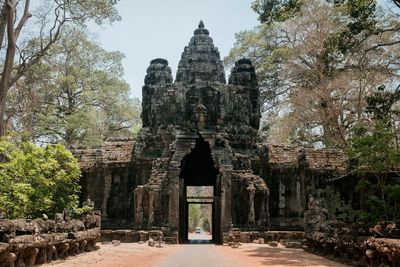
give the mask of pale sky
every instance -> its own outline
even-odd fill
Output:
[[[251,29],[258,24],[257,15],[251,8],[251,0],[121,0],[117,6],[122,20],[109,25],[98,27],[90,26],[90,31],[95,32],[98,40],[102,47],[108,50],[118,50],[124,53],[126,57],[123,62],[125,73],[125,80],[130,84],[132,96],[141,98],[141,89],[147,68],[152,59],[160,57],[168,60],[175,78],[177,66],[184,48],[188,43],[198,25],[199,21],[203,20],[206,28],[210,31],[210,36],[214,39],[214,43],[219,49],[222,60],[234,45],[235,39],[234,34],[242,30]]]

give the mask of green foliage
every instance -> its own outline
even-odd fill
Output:
[[[209,219],[207,217],[203,217],[201,223],[202,227],[205,231],[210,232],[211,229],[211,225]]]
[[[98,24],[101,24],[106,17],[110,21],[121,20],[115,7],[116,3],[120,0],[73,0],[65,2],[68,7],[69,12],[70,11],[72,16],[78,20],[83,20],[89,18],[93,20]]]
[[[1,78],[0,89],[0,135],[3,136],[8,128],[8,118],[5,118],[7,99],[9,89],[15,86],[17,82],[21,80],[30,69],[41,63],[42,59],[49,54],[50,50],[60,39],[61,32],[69,25],[82,29],[92,22],[100,24],[107,20],[111,22],[120,19],[116,7],[117,0],[46,0],[36,1],[25,0],[21,1],[0,1],[0,7],[2,14],[0,33],[0,57],[2,61],[0,65],[1,69],[0,74]]]
[[[211,224],[210,222],[211,218],[212,208],[211,204],[190,204],[189,207],[189,231],[194,231],[196,227],[200,227],[206,231],[211,231]],[[213,187],[209,186],[189,186],[185,189],[187,189],[187,196],[194,197],[209,197],[213,196]]]
[[[376,11],[376,0],[326,0],[327,3],[331,3],[339,13],[338,20],[345,21],[346,27],[342,30],[333,32],[324,45],[325,48],[320,55],[321,60],[325,65],[325,70],[328,75],[332,74],[339,63],[344,60],[346,56],[352,49],[356,47],[368,37],[381,32],[377,26]],[[276,22],[284,22],[297,15],[301,14],[301,10],[303,6],[307,1],[303,0],[275,0],[271,1],[261,0],[257,0],[252,3],[252,7],[259,15],[259,21],[269,24]],[[323,1],[316,1],[318,5]]]
[[[362,128],[357,128],[357,133],[351,141],[351,147],[349,151],[349,154],[352,158],[357,160],[357,164],[360,172],[385,172],[394,169],[400,162],[400,154],[396,146],[395,139],[395,133],[392,127],[387,125],[387,122],[383,121],[377,121],[372,127],[372,129]]]
[[[39,64],[31,68],[26,74],[25,78],[19,82],[19,86],[12,91],[8,105],[8,114],[14,114],[9,121],[14,122],[13,130],[29,132],[35,141],[43,143],[61,143],[67,145],[78,145],[93,146],[101,144],[104,140],[110,137],[124,137],[133,136],[137,131],[140,119],[140,101],[129,97],[129,85],[122,79],[123,71],[121,61],[124,56],[118,51],[108,52],[89,39],[84,32],[76,29],[67,29],[63,34],[59,42],[52,47],[48,56]]]
[[[62,145],[39,147],[30,142],[22,141],[9,137],[4,137],[0,142],[0,153],[2,160],[0,163],[0,211],[4,211],[10,218],[18,218],[30,216],[35,217],[40,216],[44,213],[51,216],[65,208],[72,209],[78,207],[78,201],[80,169],[76,160],[68,150]]]
[[[57,0],[59,1],[51,0],[40,0],[38,7],[33,14],[35,19],[36,15],[40,19],[46,18],[48,24],[50,19],[52,19],[53,13],[56,15],[63,14],[69,23],[77,25],[84,25],[91,20],[97,24],[102,24],[106,21],[113,22],[121,19],[116,8],[116,5],[120,0]]]
[[[391,186],[389,186],[386,188],[387,194],[389,199],[396,200],[400,200],[400,184],[395,184]]]
[[[381,187],[376,181],[370,184],[373,185],[362,190],[358,186],[357,191],[360,195],[360,203],[361,209],[356,213],[356,217],[357,221],[364,223],[372,222],[373,223],[384,220],[390,220],[394,221],[399,224],[400,220],[400,186],[398,183],[391,181],[383,187],[383,191],[381,191]],[[360,178],[359,184],[365,182],[367,178]]]
[[[201,213],[200,204],[190,204],[189,207],[189,231],[194,231],[196,227],[198,227],[200,224],[200,219]]]
[[[361,211],[359,219],[363,221],[394,220],[400,220],[400,211],[399,207],[400,199],[400,185],[396,176],[393,172],[400,164],[400,151],[398,145],[398,137],[393,117],[397,113],[394,107],[398,99],[399,91],[391,92],[384,92],[382,86],[378,91],[370,95],[367,99],[368,104],[366,109],[372,116],[372,125],[365,124],[354,129],[354,134],[352,138],[348,152],[349,157],[355,163],[354,167],[358,174],[361,178],[356,189],[360,193]]]
[[[262,101],[265,102],[276,100],[276,96],[283,93],[283,92],[287,86],[285,81],[281,79],[278,74],[282,69],[282,62],[286,61],[292,54],[291,48],[286,44],[279,34],[280,29],[273,25],[262,24],[258,26],[253,30],[248,30],[237,33],[235,45],[230,51],[228,55],[224,60],[225,65],[232,66],[241,57],[245,57],[251,59],[253,63],[256,67],[259,81],[262,87],[261,94]],[[280,90],[276,89],[283,88]]]
[[[225,59],[225,64],[229,66],[242,57],[250,58],[255,65],[260,87],[263,112],[261,134],[275,142],[293,143],[321,147],[331,147],[346,148],[353,128],[366,119],[367,115],[365,111],[366,101],[365,97],[381,84],[393,84],[399,80],[397,73],[400,67],[398,63],[399,47],[394,45],[398,40],[399,22],[383,9],[379,9],[375,1],[359,0],[339,0],[263,1],[253,1],[253,6],[260,15],[260,20],[266,22],[249,31],[243,31],[237,34],[235,46]],[[297,8],[289,8],[289,15],[279,15],[290,6]],[[270,14],[268,19],[263,19],[263,14]]]
[[[260,89],[260,99],[263,104],[262,109],[266,121],[268,121],[268,125],[263,125],[264,128],[270,128],[274,121],[274,119],[279,111],[279,107],[288,97],[290,86],[288,80],[284,79],[280,76],[280,72],[284,71],[285,67],[282,63],[287,61],[292,56],[292,51],[289,45],[285,44],[280,35],[280,29],[272,24],[261,24],[252,30],[248,30],[237,33],[235,45],[230,51],[227,57],[224,58],[224,64],[227,66],[233,66],[236,61],[243,57],[251,59],[256,68]]]
[[[373,93],[369,96],[368,96],[366,100],[367,104],[366,111],[373,115],[374,119],[385,122],[390,123],[391,120],[393,120],[393,115],[399,115],[399,111],[393,108],[396,103],[400,100],[400,93],[399,88],[394,92],[389,92],[385,91],[385,86],[383,85],[378,88],[378,91]]]
[[[263,23],[269,24],[276,21],[281,22],[286,20],[298,12],[302,4],[302,0],[256,0],[252,3],[252,7],[255,12],[259,14],[259,20]]]
[[[91,206],[85,205],[82,206],[84,207],[77,207],[72,210],[73,214],[79,217],[80,216],[84,214],[89,214],[95,209]]]
[[[200,227],[204,230],[210,232],[211,230],[211,214],[212,208],[210,204],[190,204],[189,207],[189,231],[194,231],[196,227]]]
[[[344,0],[340,1],[334,1],[335,8],[338,10],[340,15],[347,21],[346,26],[342,31],[332,33],[325,43],[323,53],[321,53],[321,60],[325,66],[325,70],[328,75],[332,75],[338,66],[352,50],[356,48],[369,37],[380,32],[377,27],[376,10],[376,2],[369,0]]]

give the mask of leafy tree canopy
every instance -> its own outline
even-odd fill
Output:
[[[36,217],[45,214],[52,216],[57,212],[61,212],[64,208],[73,209],[77,208],[78,204],[78,194],[80,191],[80,187],[78,183],[80,175],[80,169],[76,160],[68,150],[63,145],[49,145],[45,147],[39,147],[30,142],[22,141],[9,137],[3,137],[0,142],[0,211],[5,212],[9,218]]]
[[[252,3],[252,7],[255,12],[259,14],[259,20],[264,23],[281,22],[286,20],[296,13],[302,5],[302,0],[256,0]]]
[[[400,40],[397,30],[400,26],[399,22],[389,13],[377,7],[375,1],[350,1],[303,0],[296,2],[296,9],[291,9],[290,16],[280,16],[281,19],[260,20],[265,21],[254,29],[238,33],[236,37],[237,41],[224,61],[229,67],[238,59],[244,57],[250,58],[255,65],[260,87],[263,111],[262,132],[269,140],[287,143],[296,143],[321,147],[347,147],[352,127],[369,116],[365,109],[367,96],[380,85],[390,85],[398,83],[399,59],[399,46],[392,45]],[[281,1],[255,1],[254,5],[260,8],[265,4],[278,6],[270,12],[275,12],[293,6],[295,2]]]
[[[43,143],[62,143],[66,145],[95,145],[99,144],[109,137],[132,136],[137,130],[139,123],[140,105],[139,100],[130,98],[129,93],[129,85],[122,79],[123,71],[121,61],[124,55],[118,51],[112,52],[106,51],[87,37],[84,31],[69,28],[62,32],[61,39],[49,50],[49,54],[43,58],[42,62],[29,70],[26,74],[10,92],[7,112],[9,127],[18,132],[28,132],[35,141]]]
[[[7,101],[8,91],[15,83],[21,79],[30,68],[40,63],[42,58],[47,54],[52,46],[59,41],[61,31],[69,25],[80,28],[85,28],[86,24],[90,22],[94,22],[100,24],[106,21],[114,21],[120,19],[115,6],[118,0],[49,0],[35,1],[36,6],[33,6],[30,0],[11,0],[7,1],[0,1],[0,58],[2,59],[0,79],[0,137],[6,133],[5,108]],[[35,46],[31,45],[35,42]]]
[[[377,91],[367,97],[367,104],[366,111],[372,114],[372,120],[365,121],[353,129],[354,134],[351,139],[348,151],[349,157],[354,164],[354,168],[360,178],[357,188],[360,194],[361,202],[361,210],[358,218],[363,221],[393,220],[400,221],[400,178],[396,171],[400,165],[399,134],[398,130],[395,125],[399,111],[398,101],[400,94],[398,90],[385,92],[382,87]]]

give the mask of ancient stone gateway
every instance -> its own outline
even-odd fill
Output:
[[[233,167],[237,160],[232,148],[247,151],[255,148],[255,144],[260,116],[258,97],[259,93],[254,68],[249,60],[238,61],[227,86],[219,52],[201,21],[189,44],[184,50],[179,66],[175,83],[172,83],[171,71],[165,59],[154,59],[147,71],[143,91],[143,128],[136,143],[135,157],[140,160],[152,159],[152,163],[149,180],[145,184],[135,189],[135,202],[136,226],[147,227],[168,226],[179,231],[179,241],[184,242],[187,238],[187,206],[186,186],[214,186],[213,211],[213,238],[216,243],[222,243],[222,231],[229,231],[233,222],[231,210],[233,189],[241,193],[248,205],[238,217],[244,225],[266,229],[268,218],[268,189],[265,183],[260,177],[253,174],[248,165]],[[143,207],[148,207],[148,213],[144,212]],[[256,212],[255,206],[260,207]]]
[[[188,225],[188,217],[189,203],[187,190],[188,186],[213,186],[213,191],[212,211],[213,217],[212,224],[214,242],[221,242],[221,226],[219,222],[221,221],[221,212],[220,214],[221,206],[221,186],[220,179],[218,179],[218,170],[214,165],[214,160],[211,154],[211,150],[208,142],[201,137],[195,140],[196,142],[194,149],[182,159],[181,164],[180,178],[179,221],[179,234],[181,242],[187,241]]]
[[[335,150],[318,150],[299,147],[264,144],[257,135],[260,118],[259,90],[254,67],[248,59],[239,60],[232,70],[227,84],[219,52],[201,21],[182,56],[174,83],[167,59],[153,59],[148,67],[143,88],[142,116],[143,126],[135,140],[110,140],[98,149],[74,149],[74,154],[79,159],[83,173],[82,182],[82,200],[90,197],[95,203],[95,208],[102,211],[102,227],[112,229],[162,230],[165,235],[180,242],[187,241],[187,186],[213,186],[213,238],[216,243],[223,242],[223,234],[234,228],[239,228],[243,231],[265,231],[269,228],[283,230],[303,230],[303,213],[307,206],[309,194],[319,198],[331,214],[341,218],[349,215],[353,205],[353,196],[351,180],[344,182],[328,182],[331,178],[345,172],[345,159],[342,152]]]

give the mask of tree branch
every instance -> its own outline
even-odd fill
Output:
[[[396,40],[398,41],[388,42],[390,43],[384,43],[378,44],[367,49],[366,48],[366,52],[368,52],[372,50],[376,49],[380,47],[390,46],[392,45],[399,44],[400,42],[400,40]]]
[[[18,39],[20,33],[23,26],[24,26],[26,22],[31,16],[30,11],[29,13],[30,0],[26,0],[25,3],[24,12],[17,26],[14,31],[14,38],[17,39]]]

